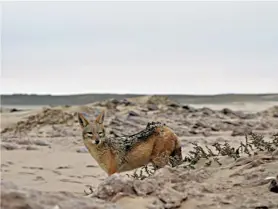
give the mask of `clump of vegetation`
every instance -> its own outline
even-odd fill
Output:
[[[193,150],[189,152],[188,156],[184,157],[184,162],[188,163],[186,167],[194,168],[194,166],[201,158],[205,158],[209,160],[206,166],[209,166],[211,163],[211,158],[220,165],[222,164],[219,161],[219,156],[228,156],[236,160],[242,156],[242,154],[246,154],[249,156],[256,155],[258,151],[270,153],[278,149],[278,133],[274,134],[271,138],[273,140],[269,142],[264,140],[264,136],[262,135],[251,132],[245,135],[245,141],[240,143],[240,144],[237,148],[233,147],[226,142],[223,145],[217,142],[212,145],[216,151],[214,152],[206,145],[206,150],[196,143],[191,143],[194,145]]]
[[[151,166],[146,165],[141,168],[137,169],[136,168],[132,175],[127,174],[128,177],[133,177],[131,178],[142,180],[148,177],[153,175],[155,173],[155,169],[151,164]],[[139,169],[139,175],[137,172]]]

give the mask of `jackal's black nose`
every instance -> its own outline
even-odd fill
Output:
[[[95,144],[99,144],[100,140],[98,139],[96,139],[95,142]]]

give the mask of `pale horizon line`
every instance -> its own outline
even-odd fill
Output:
[[[189,94],[183,93],[114,93],[108,92],[110,93],[102,92],[81,92],[77,93],[61,93],[63,94],[57,93],[59,94],[51,93],[1,93],[0,96],[19,96],[17,95],[26,96],[72,96],[91,95],[129,95],[148,96],[156,95],[158,96],[162,96],[166,95],[173,96],[177,95],[182,96],[212,96],[231,95],[278,95],[278,92],[270,92],[250,93],[246,92],[236,93],[226,93],[206,94],[201,94],[195,93],[197,94],[187,93]]]

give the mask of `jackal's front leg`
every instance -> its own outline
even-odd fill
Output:
[[[107,176],[110,176],[116,173],[117,173],[117,171],[116,166],[111,166],[108,170],[107,174],[109,175]]]

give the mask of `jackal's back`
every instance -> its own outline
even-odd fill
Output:
[[[176,148],[177,144],[177,136],[173,133],[171,129],[164,124],[157,122],[153,122],[148,124],[146,128],[138,133],[132,135],[113,138],[107,141],[115,154],[118,163],[117,167],[118,172],[121,172],[134,169],[147,164],[147,163],[152,162],[159,167],[163,167],[169,161],[169,156],[173,153]]]
[[[161,128],[166,125],[159,122],[150,122],[152,123],[148,123],[145,129],[135,134],[131,135],[126,135],[107,139],[106,142],[110,148],[111,147],[114,150],[118,152],[118,154],[123,155],[123,156],[127,153],[137,145],[146,142],[148,142],[150,137],[158,134],[157,128]]]

